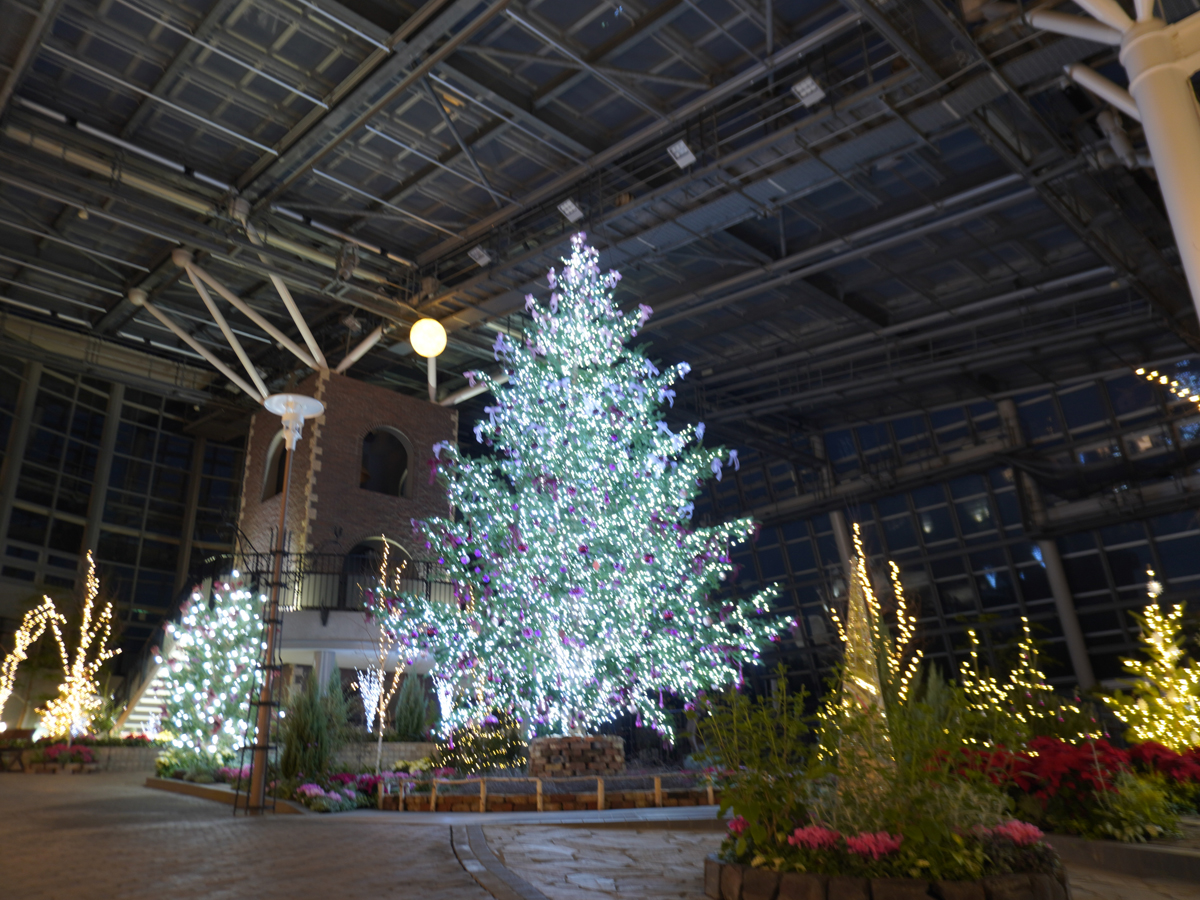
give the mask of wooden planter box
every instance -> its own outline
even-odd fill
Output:
[[[993,876],[970,882],[933,882],[917,879],[883,878],[872,879],[797,873],[780,873],[722,862],[711,854],[705,861],[705,894],[714,900],[927,900],[1061,900],[1068,900],[1070,893],[1065,870],[1058,876],[1039,874],[1016,874]]]

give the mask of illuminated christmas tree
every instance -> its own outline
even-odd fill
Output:
[[[975,743],[1017,745],[1039,735],[1055,735],[1078,741],[1102,737],[1095,716],[1079,700],[1069,701],[1058,695],[1048,683],[1045,674],[1039,667],[1039,654],[1027,617],[1021,616],[1022,636],[1018,644],[1018,660],[1006,679],[998,679],[980,667],[979,657],[980,641],[975,629],[967,629],[971,645],[968,659],[960,664],[959,680],[976,721],[977,737],[968,739]]]
[[[493,349],[507,376],[507,386],[479,373],[496,399],[474,430],[485,454],[472,460],[447,443],[435,446],[437,469],[457,515],[417,524],[433,557],[446,566],[455,585],[456,605],[403,594],[391,623],[411,655],[431,653],[443,734],[481,720],[494,710],[512,714],[527,733],[566,734],[589,730],[628,711],[670,737],[673,723],[664,709],[670,694],[685,697],[733,682],[787,620],[766,615],[772,590],[741,600],[709,600],[734,571],[728,546],[755,531],[749,518],[707,528],[692,524],[693,500],[707,479],[721,476],[724,461],[737,467],[736,453],[702,446],[704,424],[674,432],[663,417],[663,405],[675,402],[674,383],[690,370],[684,362],[659,370],[642,350],[625,346],[652,313],[646,305],[627,315],[613,301],[618,272],[600,273],[597,253],[577,234],[564,271],[548,273],[551,294],[546,304],[526,298],[532,329],[519,339],[500,332]]]
[[[244,743],[249,723],[247,719],[248,701],[262,644],[261,595],[256,595],[238,582],[215,583],[212,608],[199,593],[193,593],[191,603],[183,610],[180,623],[168,626],[175,640],[164,683],[167,692],[160,723],[172,745],[215,761],[224,760]]]
[[[1148,591],[1151,602],[1145,607],[1141,616],[1134,615],[1141,628],[1140,639],[1149,660],[1125,659],[1123,663],[1134,680],[1130,696],[1119,692],[1103,700],[1128,727],[1127,737],[1132,741],[1155,741],[1178,752],[1200,745],[1200,663],[1185,659],[1182,647],[1181,622],[1184,612],[1183,604],[1175,604],[1169,612],[1164,612],[1157,601],[1162,589],[1150,569]]]
[[[834,609],[830,612],[844,649],[838,689],[829,693],[818,713],[820,739],[819,754],[828,759],[838,758],[843,781],[853,782],[856,775],[870,779],[869,768],[890,762],[892,753],[888,714],[899,704],[907,702],[924,653],[912,646],[916,620],[908,611],[896,564],[890,563],[890,575],[896,603],[894,628],[887,623],[881,604],[873,588],[859,526],[855,522],[852,535],[857,554],[849,561],[850,575],[845,623]]]
[[[93,619],[93,610],[100,588],[91,551],[87,554],[88,570],[80,629],[80,638],[73,660],[68,652],[60,626],[61,617],[50,616],[47,620],[58,644],[64,675],[58,695],[49,701],[44,709],[37,710],[42,719],[34,737],[69,738],[81,736],[90,731],[93,718],[105,704],[95,677],[103,664],[121,652],[107,647],[112,625],[112,604],[107,602],[100,614]]]

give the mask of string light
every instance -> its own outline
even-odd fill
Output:
[[[57,642],[65,679],[59,686],[59,695],[48,702],[45,708],[36,710],[42,718],[35,737],[41,734],[53,738],[82,736],[90,730],[93,717],[104,704],[95,677],[103,664],[120,653],[120,649],[108,649],[112,620],[112,605],[108,602],[93,623],[93,607],[101,589],[91,551],[87,553],[88,569],[79,641],[73,662],[69,658],[59,622],[66,622],[60,615],[47,620]],[[88,658],[94,643],[96,647],[95,659]]]
[[[1164,611],[1157,600],[1163,590],[1152,569],[1148,569],[1147,593],[1152,602],[1146,605],[1140,617],[1135,615],[1141,630],[1140,639],[1149,660],[1124,659],[1123,664],[1135,681],[1128,696],[1119,691],[1103,700],[1128,727],[1130,740],[1156,741],[1177,751],[1200,746],[1200,664],[1184,658],[1182,628],[1184,604],[1176,604],[1168,611]]]
[[[1200,403],[1200,389],[1195,385],[1189,385],[1160,374],[1157,370],[1148,372],[1145,368],[1139,367],[1134,372],[1150,383],[1165,387],[1181,400],[1187,400],[1193,403]]]
[[[240,582],[213,582],[214,600],[211,610],[200,592],[193,592],[190,603],[183,609],[179,624],[167,626],[174,639],[174,648],[167,662],[163,683],[166,695],[161,714],[161,724],[174,747],[210,757],[223,757],[244,746],[249,728],[247,712],[261,646],[263,593],[256,596]]]
[[[511,713],[526,732],[580,733],[628,712],[670,738],[673,732],[666,695],[690,696],[740,679],[744,666],[758,661],[760,647],[793,620],[767,615],[773,588],[747,599],[710,602],[708,598],[736,571],[727,548],[755,531],[749,518],[705,528],[693,524],[694,500],[707,480],[738,464],[736,452],[703,447],[704,424],[672,431],[663,416],[663,405],[675,400],[674,384],[690,370],[683,362],[660,371],[641,349],[626,347],[652,313],[647,305],[628,315],[613,302],[619,273],[600,274],[597,252],[576,235],[564,271],[547,275],[552,292],[546,305],[527,297],[526,308],[534,326],[521,341],[499,332],[492,350],[508,376],[507,386],[475,373],[496,398],[474,430],[487,455],[477,460],[461,456],[453,443],[436,444],[434,466],[445,482],[456,516],[419,523],[428,550],[450,573],[457,602],[450,604],[403,592],[391,623],[411,654],[429,653],[444,735],[495,709]]]
[[[6,657],[0,669],[0,717],[13,689],[17,669],[20,663],[28,658],[27,649],[41,638],[49,624],[56,621],[65,624],[66,619],[57,612],[53,603],[49,597],[44,597],[42,602],[38,607],[26,612],[14,637],[14,649]],[[3,723],[0,723],[0,731],[4,730]]]
[[[967,629],[970,642],[969,658],[960,664],[959,679],[971,709],[985,718],[999,714],[1017,722],[1028,732],[1039,720],[1062,720],[1065,712],[1080,717],[1085,713],[1080,706],[1059,697],[1047,682],[1045,673],[1039,669],[1038,653],[1027,617],[1021,616],[1022,636],[1018,644],[1018,663],[1008,674],[1007,680],[1002,682],[981,668],[979,652],[981,643],[975,629]],[[1102,736],[1098,730],[1085,728],[1076,735],[1076,740],[1097,739]],[[967,737],[969,743],[991,745],[991,738],[986,736],[979,739]],[[1053,729],[1061,733],[1061,725]]]
[[[894,637],[872,585],[867,558],[858,523],[853,524],[854,557],[848,561],[850,578],[845,624],[832,608],[830,614],[844,647],[841,690],[829,693],[817,713],[822,738],[817,755],[824,757],[847,754],[847,764],[852,765],[867,759],[890,759],[891,743],[887,715],[889,705],[906,703],[923,655],[920,649],[912,647],[916,629],[916,618],[909,613],[897,564],[889,561],[889,575],[896,601]],[[855,735],[846,745],[840,737],[848,717],[866,719],[872,726],[866,729],[852,729]]]

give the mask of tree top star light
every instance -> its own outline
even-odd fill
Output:
[[[521,341],[500,332],[492,350],[509,381],[475,373],[496,398],[474,430],[485,451],[481,459],[464,458],[452,444],[435,445],[434,469],[447,488],[456,516],[415,524],[432,556],[448,568],[458,602],[450,604],[401,593],[390,623],[412,657],[427,651],[434,660],[431,672],[441,705],[443,734],[482,719],[494,710],[511,713],[527,733],[561,734],[585,732],[628,711],[670,738],[673,724],[664,707],[670,694],[685,697],[738,680],[744,665],[756,662],[761,647],[792,620],[768,614],[771,589],[747,599],[708,599],[735,572],[728,546],[754,533],[750,518],[702,528],[692,522],[693,501],[708,478],[720,478],[724,465],[738,465],[736,452],[704,447],[704,424],[672,431],[662,413],[689,367],[682,362],[660,371],[641,349],[626,347],[652,312],[646,305],[626,314],[613,301],[618,272],[600,273],[597,252],[579,234],[563,271],[547,274],[551,292],[545,302],[526,297],[532,327]]]

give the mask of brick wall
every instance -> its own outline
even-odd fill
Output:
[[[457,411],[336,374],[326,372],[313,374],[294,390],[315,397],[326,404],[325,414],[307,423],[293,460],[288,523],[293,551],[346,553],[363,539],[384,534],[417,555],[409,520],[447,514],[448,508],[442,487],[429,481],[432,446],[439,441],[456,439]],[[240,526],[259,551],[268,551],[278,519],[281,496],[261,500],[271,441],[281,428],[278,417],[261,410],[253,416],[248,442]],[[407,495],[398,497],[361,489],[359,483],[363,437],[382,426],[400,433],[409,453]]]
[[[618,736],[580,736],[545,738],[536,738],[530,741],[528,772],[530,776],[553,777],[592,775],[613,775],[625,772],[624,739]]]

